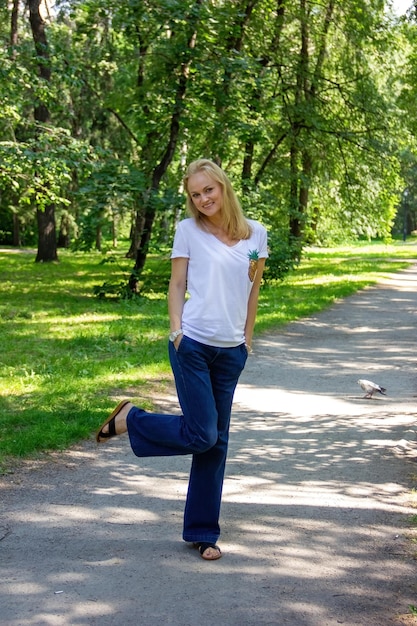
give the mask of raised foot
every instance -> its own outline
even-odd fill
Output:
[[[108,441],[109,439],[124,433],[127,429],[126,420],[127,415],[132,405],[129,400],[124,400],[117,405],[117,406],[101,426],[96,435],[96,439],[97,443],[102,443]]]

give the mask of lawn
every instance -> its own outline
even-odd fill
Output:
[[[60,263],[34,264],[35,254],[29,251],[2,250],[0,254],[0,472],[9,471],[18,458],[32,457],[50,450],[62,449],[91,435],[119,399],[128,396],[145,408],[152,408],[152,398],[165,393],[171,379],[167,350],[168,323],[166,297],[169,274],[169,254],[150,257],[146,270],[144,295],[133,300],[99,299],[94,294],[94,287],[105,282],[120,281],[128,274],[132,264],[121,251],[111,256],[112,262],[103,263],[103,254],[59,251]],[[417,241],[410,240],[404,244],[361,244],[333,249],[306,249],[302,263],[283,282],[264,286],[261,291],[256,333],[273,330],[291,321],[314,313],[391,273],[400,270],[417,258]]]

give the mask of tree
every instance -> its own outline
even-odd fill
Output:
[[[38,229],[38,249],[36,258],[36,262],[46,262],[58,260],[57,249],[55,214],[55,207],[54,203],[48,203],[41,207],[39,205],[36,210]],[[51,72],[48,43],[46,38],[45,25],[40,13],[40,8],[41,0],[28,0],[29,12],[29,18],[38,64],[39,76],[42,81],[50,82],[51,78]],[[34,119],[40,125],[47,125],[50,121],[50,115],[48,107],[43,97],[39,94],[38,99],[34,107]],[[37,132],[39,133],[40,129],[39,126]]]
[[[397,74],[396,41],[400,27],[388,18],[382,2],[327,0],[319,5],[303,0],[246,0],[239,2],[188,0],[156,0],[119,3],[100,0],[80,0],[75,3],[61,3],[48,29],[48,42],[38,31],[37,78],[33,73],[34,64],[24,51],[25,38],[18,44],[16,66],[26,73],[24,85],[33,84],[33,92],[26,91],[17,71],[13,75],[10,57],[4,71],[10,74],[14,99],[0,86],[1,97],[8,99],[10,115],[3,126],[0,111],[0,132],[14,128],[2,150],[8,163],[20,164],[18,182],[0,164],[0,179],[8,205],[13,201],[22,217],[30,202],[45,206],[53,204],[63,224],[73,224],[81,246],[100,245],[102,237],[116,241],[119,226],[132,237],[129,254],[134,260],[130,287],[136,291],[150,245],[169,241],[181,212],[179,199],[184,162],[202,156],[214,158],[230,172],[248,215],[262,220],[283,243],[283,249],[298,257],[305,242],[325,243],[348,237],[389,236],[400,184],[400,134],[397,100],[392,88]],[[46,106],[47,123],[37,120],[37,153],[33,152],[35,135],[25,115],[36,94],[35,106]],[[25,156],[16,161],[19,145]],[[60,155],[61,136],[65,155]],[[40,5],[34,1],[34,16]]]

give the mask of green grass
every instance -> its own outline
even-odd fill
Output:
[[[146,408],[151,408],[153,396],[164,393],[171,378],[167,352],[168,321],[166,295],[169,272],[169,255],[150,258],[145,276],[146,294],[132,301],[100,300],[93,295],[93,287],[106,281],[117,281],[130,270],[133,261],[125,259],[122,252],[117,252],[117,263],[102,263],[102,254],[61,251],[59,264],[34,264],[34,253],[7,251],[0,254],[0,471],[6,471],[20,458],[27,458],[51,450],[62,449],[91,435],[118,399],[127,395]],[[291,321],[318,311],[389,274],[407,266],[410,260],[417,258],[417,241],[411,243],[359,245],[328,250],[307,249],[301,265],[281,283],[264,286],[261,292],[256,333],[277,328]]]

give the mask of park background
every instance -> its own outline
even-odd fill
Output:
[[[90,435],[119,397],[128,392],[147,409],[170,381],[166,350],[167,321],[166,294],[169,272],[169,251],[176,225],[185,215],[182,178],[187,161],[203,156],[215,159],[229,173],[247,215],[261,221],[269,230],[270,256],[260,299],[257,333],[309,314],[415,260],[417,217],[416,188],[416,9],[412,3],[400,12],[385,1],[245,0],[241,2],[164,0],[111,3],[98,0],[50,2],[13,0],[0,6],[0,272],[1,375],[0,380],[0,465],[5,472],[20,458],[65,446]]]

